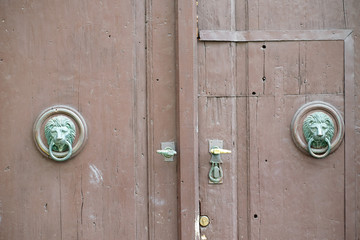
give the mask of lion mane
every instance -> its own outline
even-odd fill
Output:
[[[74,124],[70,118],[63,116],[57,116],[52,118],[46,123],[45,128],[45,136],[49,145],[54,140],[53,138],[52,131],[57,129],[58,128],[65,127],[70,131],[65,136],[65,140],[66,140],[71,144],[72,144],[75,138],[76,134],[76,129]],[[59,147],[55,144],[53,147],[53,150],[58,151],[59,151]],[[68,146],[65,146],[66,149],[63,150],[68,150]]]
[[[331,141],[334,135],[334,127],[332,119],[326,114],[322,112],[315,112],[305,118],[303,125],[303,133],[308,143],[311,138],[315,139],[314,140],[312,144],[312,147],[317,148],[323,148],[327,146],[326,142],[323,140],[317,140],[316,135],[314,138],[314,132],[310,129],[315,126],[315,127],[322,124],[326,124],[327,128],[327,130],[324,137]]]

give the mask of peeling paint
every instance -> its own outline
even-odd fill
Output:
[[[91,169],[90,176],[90,183],[93,184],[98,184],[103,182],[103,178],[102,173],[94,164],[90,164],[92,165],[89,165],[90,171]]]
[[[161,206],[165,205],[165,200],[152,197],[151,196],[152,203],[157,206]]]

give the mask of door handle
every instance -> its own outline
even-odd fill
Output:
[[[222,154],[231,153],[231,150],[222,149],[217,147],[216,145],[215,147],[213,147],[210,151],[210,153],[215,155]]]
[[[222,162],[221,158],[221,154],[227,154],[231,153],[231,150],[224,149],[220,148],[223,146],[218,146],[211,145],[217,142],[217,140],[209,141],[210,145],[210,149],[211,159],[210,158],[211,167],[209,173],[209,177],[210,183],[217,184],[222,183],[223,177],[223,170],[221,166]],[[218,142],[222,145],[222,141],[218,141]]]
[[[178,153],[170,147],[166,147],[165,149],[161,150],[157,150],[157,154],[158,153],[162,155],[166,158],[170,158],[174,156],[174,155]]]
[[[178,154],[177,153],[175,150],[175,143],[173,142],[161,142],[161,148],[162,149],[155,151],[163,156],[164,156],[164,161],[168,161],[166,162],[173,161],[174,159],[174,155]]]

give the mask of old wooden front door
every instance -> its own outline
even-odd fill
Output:
[[[27,1],[0,1],[0,133],[0,239],[184,239],[355,239],[355,222],[354,111],[354,75],[352,30],[346,30],[342,3],[336,0],[316,5],[308,1],[274,4],[270,1],[199,1],[197,9],[195,1]],[[88,129],[88,138],[85,146],[76,157],[61,163],[45,157],[36,149],[32,130],[34,122],[42,111],[55,105],[65,105],[76,109],[85,119]],[[333,105],[345,120],[345,139],[337,150],[324,159],[314,159],[297,148],[292,140],[290,126],[293,116],[300,107],[312,101],[322,101]],[[233,153],[221,155],[223,179],[220,184],[209,183],[210,161],[209,144],[210,140],[223,141],[223,147]],[[175,161],[165,162],[163,156],[155,154],[163,142],[174,142],[178,153]],[[200,215],[210,218],[210,225],[200,227]],[[196,11],[199,22],[196,27]],[[196,37],[198,27],[201,36]]]
[[[20,1],[0,1],[0,127],[0,239],[47,239],[158,239],[177,238],[176,162],[164,162],[163,156],[155,154],[161,142],[175,141],[175,107],[174,2],[152,3],[145,1]],[[64,162],[57,162],[42,155],[35,145],[32,129],[35,121],[42,111],[56,105],[66,105],[76,110],[84,117],[88,130],[88,137],[85,146],[77,156]]]
[[[262,7],[255,4],[243,5],[199,1],[198,13],[200,35],[197,46],[198,94],[199,187],[200,215],[210,218],[210,225],[200,227],[201,239],[354,239],[355,231],[354,144],[354,115],[353,42],[350,30],[305,30],[292,25],[288,26],[274,16],[273,21],[278,21],[277,29],[256,22],[262,19],[257,11]],[[294,115],[299,108],[312,101],[323,101],[334,106],[345,120],[345,140],[336,151],[322,159],[313,158],[296,147],[292,138],[290,126]],[[232,150],[231,154],[221,154],[223,175],[222,183],[218,184],[209,180],[210,164],[209,142],[213,140],[222,140],[224,149]]]

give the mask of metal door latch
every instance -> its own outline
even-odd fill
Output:
[[[222,162],[221,157],[220,159],[220,154],[231,153],[231,152],[232,151],[221,148],[223,147],[223,141],[221,140],[210,140],[209,143],[209,151],[211,155],[211,161],[210,159],[211,167],[211,168],[209,172],[209,183],[218,184],[222,183],[223,179],[223,171],[221,166]]]
[[[161,145],[161,150],[157,150],[157,153],[162,154],[160,155],[164,156],[164,161],[174,161],[174,155],[178,154],[177,153],[175,150],[175,143],[173,142],[162,142]]]

